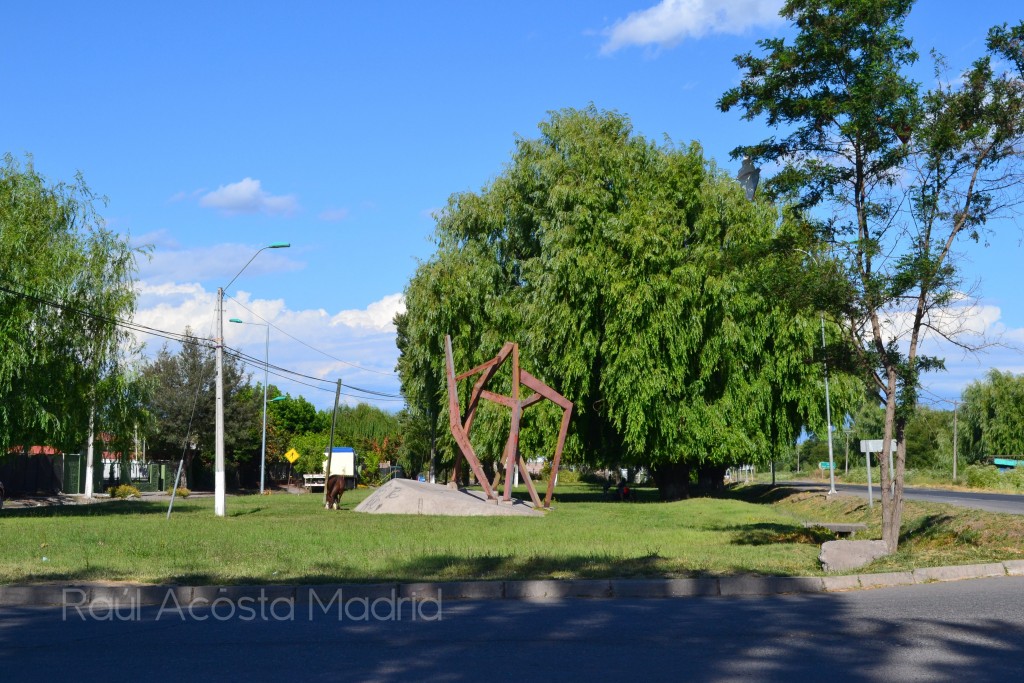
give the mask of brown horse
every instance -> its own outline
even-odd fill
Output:
[[[341,475],[333,474],[327,478],[325,486],[325,509],[339,509],[340,500],[345,489],[345,477]]]

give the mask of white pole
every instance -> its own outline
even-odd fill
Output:
[[[873,502],[872,481],[871,472],[870,451],[865,454],[866,458],[867,470],[868,496],[869,507],[873,507]]]
[[[216,379],[215,414],[215,515],[223,518],[226,514],[224,432],[223,351],[224,336],[223,325],[223,304],[224,292],[223,288],[218,288],[217,311],[217,334],[215,352]]]
[[[827,362],[824,355],[826,349],[824,316],[822,312],[821,320],[824,378],[825,386],[826,412],[828,439],[829,468],[830,478],[830,487],[829,494],[836,494],[835,486],[834,467],[832,429],[830,411],[830,399],[828,379]]]
[[[90,411],[89,419],[88,440],[86,447],[86,467],[85,474],[86,478],[84,491],[84,495],[88,498],[94,497],[94,467],[93,463],[94,457],[94,416],[95,410],[93,406]]]
[[[893,453],[895,445],[896,444],[892,444],[890,448],[889,455],[890,477],[891,481],[890,500],[893,500],[895,495],[895,475],[893,457]]]
[[[264,398],[263,405],[263,422],[260,477],[260,494],[264,494],[265,481],[266,446],[267,430],[267,391],[269,372],[269,332],[270,326],[269,323],[265,325],[266,329],[265,364]]]
[[[954,401],[954,424],[953,447],[953,482],[957,483],[957,462],[958,456],[957,449],[958,443],[957,420],[958,402]]]

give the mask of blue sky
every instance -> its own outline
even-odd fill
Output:
[[[630,115],[637,132],[657,140],[698,141],[719,164],[733,170],[729,149],[764,136],[762,127],[716,111],[715,102],[740,77],[730,58],[754,47],[754,40],[788,31],[776,18],[778,0],[596,0],[588,2],[335,2],[17,3],[4,9],[0,30],[0,74],[6,98],[0,109],[0,152],[33,155],[36,167],[51,180],[70,179],[78,170],[109,203],[103,213],[112,227],[154,247],[151,260],[141,264],[140,322],[178,332],[188,323],[201,335],[210,333],[216,287],[226,284],[258,248],[274,241],[290,241],[291,249],[262,252],[230,289],[228,316],[273,321],[271,362],[315,376],[396,394],[394,331],[389,323],[417,261],[432,253],[433,212],[454,192],[478,189],[503,170],[517,135],[531,138],[549,110],[593,104]],[[964,266],[968,281],[980,280],[982,298],[975,324],[1009,343],[1024,344],[1024,308],[1017,297],[1021,230],[1004,221],[987,248],[970,248]],[[1011,3],[981,0],[969,6],[947,0],[920,0],[907,27],[923,56],[937,46],[958,70],[980,55],[988,26],[1022,19]],[[949,372],[928,379],[929,391],[948,400],[990,367],[1024,372],[1024,356],[1018,348],[997,348],[974,359],[949,349]],[[263,355],[263,328],[233,325],[225,331],[228,343],[258,357]],[[326,407],[334,393],[272,379],[284,389]]]

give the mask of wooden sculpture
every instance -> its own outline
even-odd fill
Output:
[[[563,409],[562,421],[543,506],[549,509],[553,493],[555,476],[558,470],[573,406],[571,402],[520,367],[518,344],[507,342],[493,359],[456,376],[454,366],[451,338],[446,335],[445,344],[450,429],[460,451],[456,454],[455,475],[457,481],[461,472],[461,457],[465,459],[489,499],[497,500],[497,495],[487,479],[470,441],[469,435],[477,407],[481,398],[510,408],[512,412],[510,433],[501,460],[504,465],[504,480],[503,501],[510,502],[514,468],[518,467],[535,506],[541,506],[541,502],[526,467],[525,461],[519,451],[519,436],[522,411],[546,398]],[[496,394],[484,388],[510,356],[512,360],[511,396]],[[465,417],[460,412],[457,382],[480,374],[473,387]],[[520,398],[521,385],[536,392],[526,398]]]

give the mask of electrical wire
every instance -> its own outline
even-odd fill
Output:
[[[394,376],[398,373],[382,371],[364,367],[354,363],[342,359],[315,347],[300,339],[292,335],[253,311],[236,299],[228,295],[224,295],[229,299],[235,303],[255,317],[261,320],[286,336],[308,348],[326,357],[363,371],[390,376]]]
[[[210,337],[200,337],[172,332],[99,314],[5,286],[0,283],[0,291],[15,296],[54,308],[62,312],[70,313],[116,326],[126,330],[159,337],[184,344],[195,344],[208,349],[216,349],[216,340],[212,338],[212,322]],[[297,377],[333,385],[334,381],[316,377],[283,367],[270,364],[224,345],[225,352],[258,369],[265,369],[277,377],[329,393],[335,390],[314,385],[295,379]],[[386,402],[393,401],[405,401],[401,395],[366,389],[342,383],[342,386],[367,395],[364,396],[342,392],[343,395],[353,398]],[[268,322],[273,327],[287,336],[318,352],[323,353],[280,329],[276,326]],[[381,373],[336,358],[334,359],[360,369]],[[276,372],[270,372],[272,367]]]

